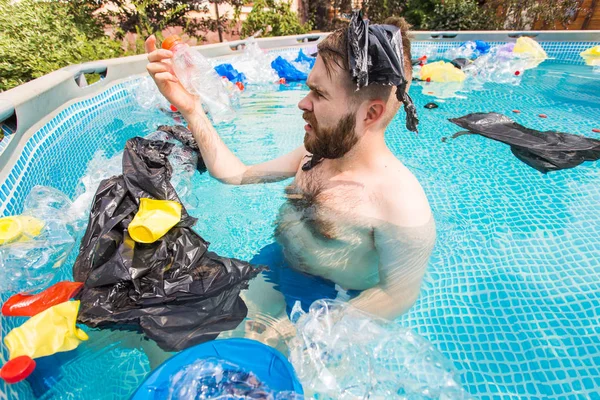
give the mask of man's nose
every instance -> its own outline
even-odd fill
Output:
[[[313,110],[312,103],[308,98],[308,96],[305,96],[298,104],[299,109],[303,111],[307,111],[312,112]]]

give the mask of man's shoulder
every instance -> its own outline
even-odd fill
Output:
[[[410,227],[416,227],[425,225],[431,220],[432,216],[430,206],[426,195],[421,185],[412,172],[405,167],[399,160],[397,163],[392,163],[382,171],[375,188],[379,206],[381,218],[397,226]]]

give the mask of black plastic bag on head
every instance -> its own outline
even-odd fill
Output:
[[[528,165],[543,173],[575,167],[586,161],[594,161],[600,159],[600,140],[572,134],[554,131],[548,131],[542,132],[528,128],[516,123],[506,116],[498,113],[474,113],[458,118],[448,119],[452,122],[474,134],[479,134],[485,137],[510,145],[513,153],[516,157]],[[465,134],[459,132],[453,136],[454,138]]]
[[[408,85],[401,31],[398,27],[390,25],[369,25],[368,21],[363,19],[362,11],[354,11],[348,27],[348,57],[352,76],[357,85],[358,89],[373,84],[396,86],[396,98],[403,103],[406,114],[406,128],[417,133],[418,118],[416,108],[406,89]]]
[[[126,229],[138,210],[140,197],[181,202],[170,183],[171,167],[167,158],[174,144],[135,137],[127,142],[123,157],[123,175],[101,181],[93,202],[88,226],[80,247],[80,252],[73,267],[74,279],[86,284],[78,296],[81,302],[78,320],[88,326],[140,330],[166,351],[176,351],[213,339],[222,332],[237,327],[247,315],[247,308],[238,293],[246,288],[249,281],[264,269],[239,260],[221,257],[208,251],[209,244],[191,229],[197,220],[188,215],[183,206],[181,221],[165,235],[154,243],[142,244],[132,241]]]

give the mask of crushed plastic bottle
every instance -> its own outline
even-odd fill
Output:
[[[246,45],[242,55],[231,60],[231,63],[235,69],[239,71],[245,75],[249,84],[271,84],[279,81],[279,77],[277,74],[271,67],[271,62],[275,59],[262,50],[254,38],[250,38],[246,41]]]
[[[168,400],[193,400],[216,399],[249,400],[257,399],[266,400],[299,400],[304,397],[293,392],[274,392],[261,382],[252,372],[248,372],[234,364],[214,358],[200,359],[181,370],[171,378]]]
[[[53,188],[40,186],[34,186],[25,201],[24,210],[21,216],[30,217],[42,223],[35,235],[28,235],[26,228],[18,240],[0,245],[0,291],[20,292],[25,291],[36,291],[46,288],[52,280],[74,246],[75,242],[75,228],[71,212],[72,204],[69,198],[61,192]]]
[[[170,102],[161,94],[152,78],[149,76],[148,76],[127,82],[125,86],[126,90],[131,94],[139,106],[144,109],[157,109],[168,113],[172,112],[170,108]]]
[[[292,311],[291,318],[297,329],[297,335],[290,342],[290,359],[302,384],[306,395],[312,395],[320,399],[472,399],[463,388],[453,366],[431,343],[411,330],[362,312],[343,302],[327,300],[318,300],[312,304],[308,313],[303,312],[298,302]]]
[[[164,40],[162,44],[162,48],[172,51],[174,54],[172,61],[174,71],[177,77],[185,89],[192,94],[199,97],[204,106],[207,108],[209,114],[215,123],[231,121],[235,115],[234,111],[231,104],[230,95],[223,84],[221,79],[212,66],[208,59],[198,52],[190,48],[189,45],[185,44],[179,36],[173,35]]]

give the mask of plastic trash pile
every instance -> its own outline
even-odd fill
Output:
[[[404,399],[408,398],[429,399],[469,399],[470,395],[463,390],[452,364],[447,360],[426,340],[411,330],[366,314],[343,302],[320,300],[313,303],[308,313],[303,312],[298,303],[294,308],[291,317],[297,328],[297,336],[290,341],[290,359],[307,395],[318,392],[317,399]]]
[[[9,360],[0,370],[0,377],[7,383],[11,384],[16,383],[28,377],[37,368],[34,359],[72,350],[78,347],[81,342],[88,340],[87,334],[82,330],[76,327],[76,322],[80,305],[80,301],[69,301],[82,288],[83,284],[74,282],[62,281],[37,294],[21,293],[12,296],[3,304],[2,315],[6,317],[31,317],[20,326],[13,329],[5,336],[4,341],[9,353]]]
[[[247,307],[239,295],[250,280],[263,270],[240,260],[221,257],[208,251],[209,243],[191,229],[197,220],[188,214],[170,181],[173,171],[168,157],[175,144],[136,137],[127,142],[123,156],[122,174],[103,180],[96,191],[86,231],[81,243],[79,254],[73,266],[73,275],[76,281],[86,283],[78,297],[82,306],[77,320],[91,327],[139,329],[166,351],[175,351],[213,339],[222,332],[237,327],[247,314]]]
[[[0,286],[0,290],[12,292],[27,290],[37,290],[47,287],[56,274],[75,244],[76,221],[71,213],[72,203],[68,197],[58,190],[48,187],[34,186],[25,201],[24,210],[21,215],[0,218]]]
[[[424,55],[419,58],[419,64],[414,67],[414,78],[427,82],[422,85],[424,94],[433,95],[440,98],[455,97],[457,92],[480,88],[486,83],[519,84],[526,70],[534,68],[548,58],[546,53],[536,41],[528,37],[519,37],[515,43],[508,43],[492,47],[488,43],[481,41],[469,41],[449,50],[444,53],[443,58],[449,62],[441,60],[428,63],[432,58]]]
[[[290,391],[280,392],[275,392],[268,387],[254,374],[232,363],[214,358],[199,360],[187,366],[174,375],[171,379],[168,400],[175,400],[233,399],[238,400],[250,400],[254,399],[269,400],[300,400],[304,397]]]

